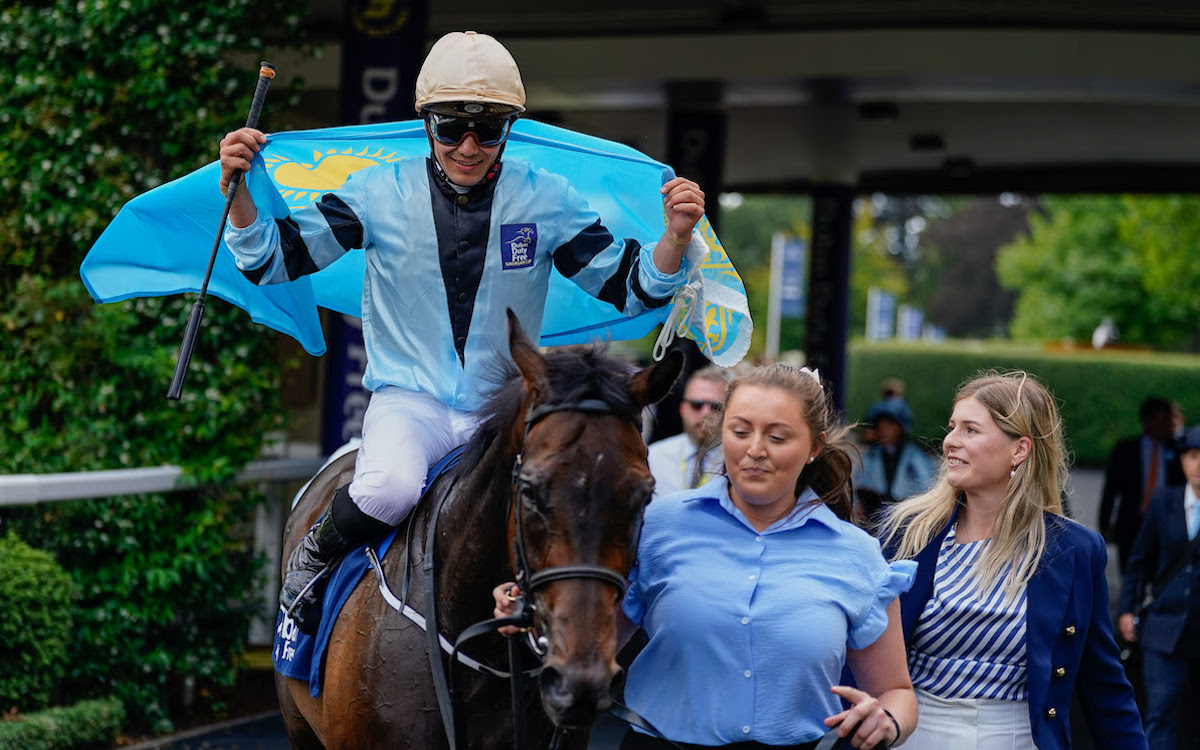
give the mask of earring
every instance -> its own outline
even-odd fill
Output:
[[[815,458],[815,456],[810,456],[810,457],[807,462],[808,464],[812,464],[814,462]]]
[[[1015,477],[1016,471],[1016,465],[1014,465],[1012,469],[1010,471],[1010,478],[1011,478]]]

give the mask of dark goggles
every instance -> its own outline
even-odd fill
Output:
[[[496,146],[504,142],[507,137],[514,118],[508,117],[497,117],[476,119],[465,117],[428,112],[426,117],[427,129],[432,138],[447,146],[455,146],[462,142],[468,133],[474,133],[480,146],[489,147]]]

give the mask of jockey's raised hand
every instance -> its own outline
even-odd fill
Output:
[[[655,266],[664,273],[673,273],[678,270],[685,250],[692,238],[694,229],[704,213],[704,193],[695,182],[682,177],[676,177],[663,185],[661,189],[667,221],[667,226],[655,248],[653,258]]]
[[[253,157],[267,141],[267,136],[257,129],[246,127],[229,133],[220,142],[220,158],[221,174],[219,184],[222,194],[225,194],[231,179],[237,171],[248,175]],[[252,224],[257,216],[257,210],[248,190],[239,189],[230,209],[229,220],[234,227],[243,228]],[[246,182],[243,176],[243,188]]]

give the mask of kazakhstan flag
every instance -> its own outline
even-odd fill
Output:
[[[219,164],[214,162],[184,177],[147,192],[125,205],[88,253],[80,269],[82,281],[98,302],[199,291],[225,202],[217,189]],[[540,344],[547,346],[642,338],[665,320],[660,342],[676,335],[693,339],[712,361],[731,367],[748,352],[752,328],[744,285],[705,217],[697,227],[707,246],[704,257],[691,257],[692,272],[670,305],[629,318],[552,272]],[[661,236],[665,220],[659,188],[675,176],[672,169],[627,146],[521,118],[510,133],[505,155],[568,178],[614,234],[649,244]],[[279,217],[340,187],[352,172],[377,164],[427,156],[429,147],[421,121],[414,121],[275,133],[254,159],[249,183],[257,205]],[[222,244],[207,291],[245,310],[253,320],[294,337],[311,355],[322,355],[326,349],[317,307],[360,317],[365,254],[354,250],[322,271],[288,283],[254,286],[236,269],[231,252]]]

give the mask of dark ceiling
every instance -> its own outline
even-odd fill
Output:
[[[530,116],[632,145],[653,157],[665,160],[668,105],[676,92],[694,85],[709,93],[708,104],[727,117],[724,191],[803,191],[820,182],[850,183],[865,191],[945,193],[982,192],[1196,191],[1200,161],[1200,2],[993,0],[928,2],[829,0],[823,2],[615,0],[596,3],[532,0],[430,0],[427,45],[446,31],[471,29],[492,34],[507,45],[520,64],[529,97]],[[309,27],[327,47],[323,60],[290,64],[311,86],[304,104],[312,125],[335,124],[342,2],[314,0]]]

